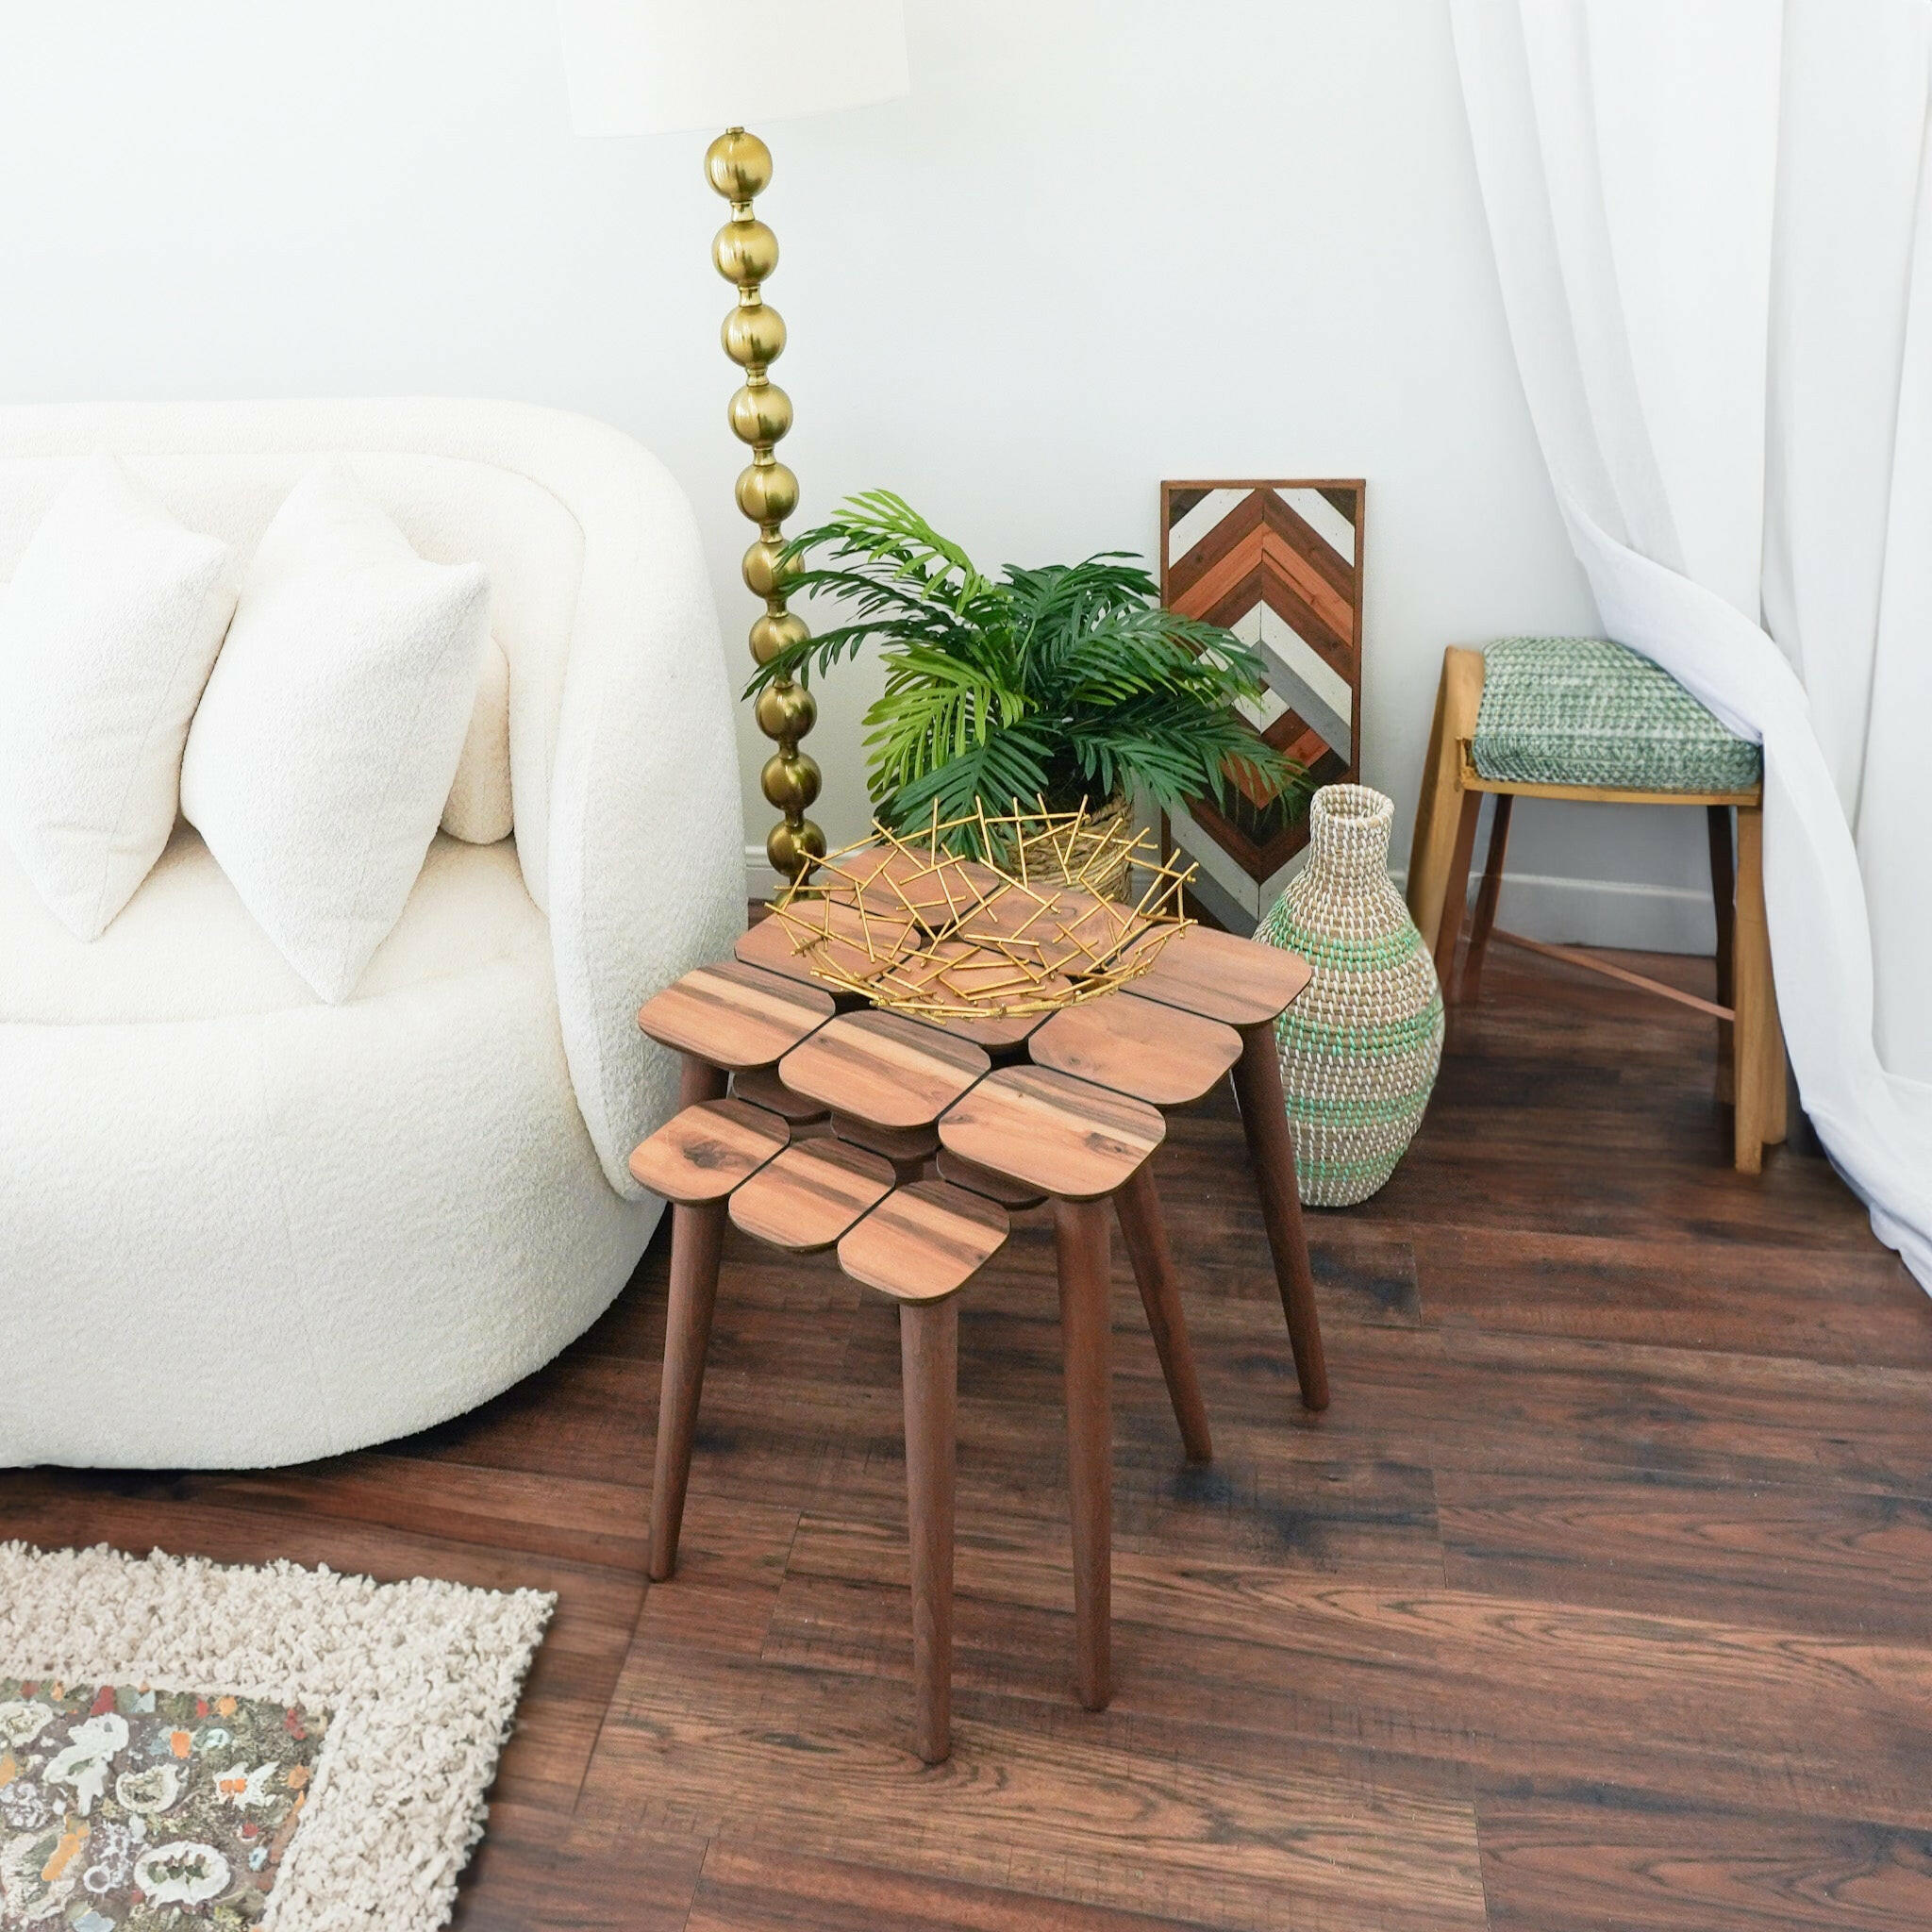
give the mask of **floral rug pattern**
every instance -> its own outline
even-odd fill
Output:
[[[328,1712],[256,1700],[127,1686],[0,1679],[0,1932],[234,1932],[259,1921],[300,1817],[329,1722]]]

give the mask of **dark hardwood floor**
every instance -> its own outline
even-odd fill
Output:
[[[1076,1707],[1051,1241],[1033,1216],[961,1309],[957,1755],[928,1771],[913,1756],[895,1317],[819,1259],[793,1266],[731,1239],[677,1579],[646,1589],[644,1530],[666,1262],[661,1239],[608,1317],[553,1366],[477,1413],[390,1448],[295,1470],[239,1474],[0,1474],[0,1532],[53,1546],[90,1541],[556,1590],[560,1607],[529,1684],[457,1922],[467,1928],[690,1928],[690,1932],[1157,1932],[1157,1927],[1922,1931],[1932,1923],[1932,1308],[1822,1159],[1774,1152],[1760,1179],[1733,1174],[1713,1089],[1710,1022],[1507,951],[1491,963],[1481,1010],[1457,1021],[1428,1124],[1389,1188],[1360,1208],[1311,1217],[1335,1402],[1320,1419],[1303,1413],[1230,1105],[1181,1121],[1158,1162],[1216,1434],[1215,1464],[1185,1469],[1138,1302],[1116,1243],[1116,1700],[1098,1717]],[[1650,967],[1707,988],[1703,962]]]

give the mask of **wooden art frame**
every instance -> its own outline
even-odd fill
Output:
[[[1307,766],[1315,786],[1360,780],[1362,598],[1367,483],[1362,478],[1260,479],[1164,480],[1160,487],[1160,576],[1162,602],[1179,613],[1222,625],[1262,651],[1269,692],[1258,710],[1242,712],[1257,736]],[[1186,848],[1232,908],[1252,920],[1264,911],[1280,888],[1280,875],[1308,841],[1307,807],[1291,811],[1244,774],[1236,776],[1226,807],[1200,798],[1163,824],[1163,844]]]

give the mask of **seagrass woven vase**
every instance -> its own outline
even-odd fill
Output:
[[[1438,1074],[1444,1033],[1444,1006],[1431,956],[1387,873],[1393,802],[1370,788],[1340,784],[1317,791],[1310,807],[1310,858],[1254,937],[1301,955],[1314,970],[1310,985],[1275,1024],[1288,1119],[1294,1139],[1301,1197],[1308,1206],[1347,1207],[1374,1194],[1387,1181],[1420,1124]]]

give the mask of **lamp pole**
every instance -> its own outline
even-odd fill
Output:
[[[787,580],[781,525],[798,506],[798,483],[793,472],[774,457],[774,445],[792,425],[792,405],[785,391],[770,381],[769,367],[786,346],[786,328],[781,315],[762,300],[761,286],[778,265],[778,243],[772,229],[753,215],[752,201],[772,180],[772,158],[766,143],[741,127],[732,127],[713,141],[706,155],[706,173],[712,188],[730,203],[731,217],[713,239],[713,263],[739,294],[721,329],[724,351],[745,375],[729,406],[730,427],[753,453],[734,486],[738,507],[759,531],[742,558],[742,579],[766,607],[748,633],[752,657],[760,665],[809,634],[803,619],[787,609]],[[825,849],[823,830],[805,814],[821,791],[821,768],[799,745],[816,720],[816,702],[806,685],[786,677],[761,691],[754,711],[760,729],[777,747],[760,770],[762,794],[783,816],[768,831],[764,848],[773,870],[788,879],[797,878]]]

